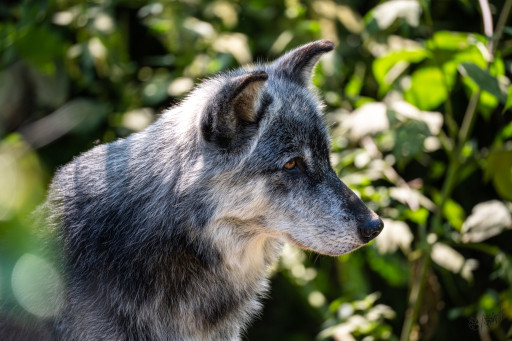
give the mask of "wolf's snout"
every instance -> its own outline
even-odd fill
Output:
[[[380,218],[376,218],[378,219],[370,220],[366,222],[358,228],[358,232],[364,242],[366,243],[370,241],[379,235],[382,230],[384,226],[383,222]]]

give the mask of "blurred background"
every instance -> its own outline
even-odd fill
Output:
[[[272,270],[272,289],[262,314],[242,338],[248,340],[509,340],[512,336],[512,87],[512,41],[511,0],[393,0],[389,1],[345,0],[154,1],[136,0],[83,1],[60,0],[0,2],[0,314],[19,309],[43,318],[61,280],[52,265],[36,251],[39,241],[29,215],[42,201],[54,171],[84,150],[146,128],[164,109],[174,106],[200,79],[245,63],[270,61],[295,46],[324,37],[336,42],[336,50],[322,58],[313,81],[327,105],[325,118],[332,130],[332,164],[344,182],[385,219],[385,230],[370,246],[337,258],[324,257],[286,246],[281,259]]]

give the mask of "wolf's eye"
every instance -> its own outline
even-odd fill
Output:
[[[292,159],[290,160],[284,164],[284,169],[288,171],[292,171],[297,170],[297,163],[295,159]]]

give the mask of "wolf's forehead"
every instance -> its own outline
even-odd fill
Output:
[[[268,114],[271,120],[283,126],[291,128],[299,129],[303,132],[310,132],[314,130],[323,133],[325,126],[321,117],[322,111],[322,106],[316,95],[309,89],[291,84],[282,84],[278,81],[277,84],[272,84],[269,88],[272,100],[269,106]]]
[[[269,82],[268,90],[272,99],[271,110],[273,114],[292,116],[305,120],[309,117],[318,116],[321,112],[321,105],[316,96],[311,90],[297,85],[293,83],[279,82]]]
[[[318,104],[316,98],[311,98],[310,93],[290,92],[272,96],[272,102],[267,109],[262,141],[273,145],[270,149],[279,154],[284,153],[300,153],[305,157],[312,154],[319,156],[328,152],[329,148],[329,139],[327,130],[324,122],[321,116],[321,109]]]

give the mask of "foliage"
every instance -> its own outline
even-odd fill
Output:
[[[0,4],[0,300],[5,310],[19,305],[37,316],[37,304],[23,297],[23,284],[32,268],[46,269],[51,266],[35,254],[29,213],[44,199],[44,191],[55,168],[97,143],[110,141],[146,127],[161,110],[178,102],[202,77],[249,62],[270,59],[299,44],[325,37],[337,43],[336,51],[322,58],[314,80],[328,105],[326,119],[332,126],[332,162],[338,174],[385,220],[386,228],[372,245],[336,259],[313,255],[287,246],[273,273],[273,290],[262,318],[248,331],[247,339],[287,340],[330,339],[492,339],[504,340],[512,336],[512,231],[512,85],[512,28],[507,21],[511,0],[496,0],[486,12],[487,1],[461,0],[435,3],[428,0],[348,1],[340,3],[329,0],[170,1],[126,0],[85,2],[65,0],[31,1]]]

